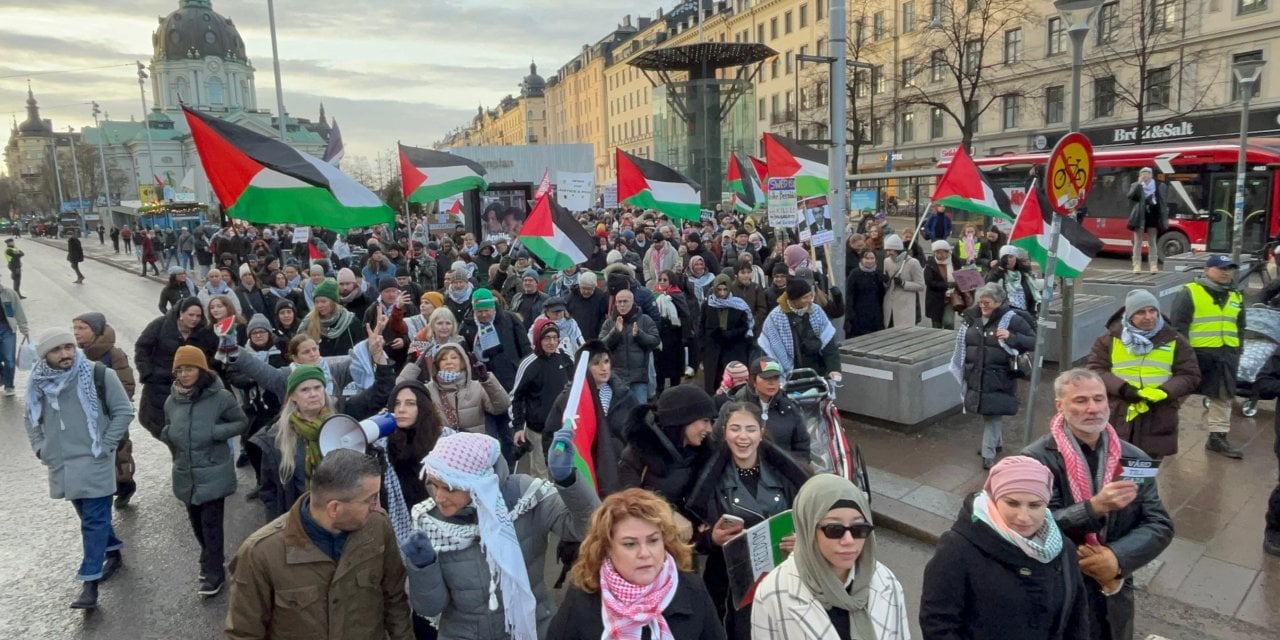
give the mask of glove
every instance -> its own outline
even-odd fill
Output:
[[[1112,550],[1105,546],[1099,545],[1082,545],[1078,547],[1079,565],[1082,573],[1098,582],[1105,594],[1114,594],[1123,584],[1123,580],[1116,556]]]
[[[892,281],[895,286],[900,288],[903,287],[903,279],[899,276],[893,276]]]
[[[422,531],[414,530],[402,545],[401,550],[405,559],[417,568],[421,569],[433,563],[436,558],[436,553],[431,544],[429,537]]]
[[[1127,403],[1134,403],[1143,399],[1136,387],[1126,382],[1120,389],[1120,395]]]
[[[1137,392],[1140,397],[1150,403],[1157,403],[1166,400],[1168,397],[1168,393],[1158,388],[1143,388]]]
[[[573,463],[576,453],[576,449],[573,443],[573,432],[567,429],[559,429],[554,436],[547,457],[547,466],[549,473],[554,481],[559,484],[563,484],[571,478],[574,470]]]
[[[1149,407],[1146,401],[1140,401],[1129,404],[1126,414],[1126,422],[1132,422],[1137,417],[1149,411]]]
[[[472,368],[472,378],[479,382],[485,382],[489,377],[489,373],[485,364],[481,362],[477,362]]]

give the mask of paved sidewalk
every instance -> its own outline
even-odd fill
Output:
[[[1204,410],[1195,396],[1181,408],[1179,454],[1165,459],[1158,476],[1160,494],[1174,520],[1176,538],[1167,550],[1135,578],[1140,589],[1280,634],[1280,558],[1266,555],[1261,548],[1267,499],[1277,480],[1273,402],[1263,403],[1255,419],[1235,413],[1231,441],[1245,451],[1244,461],[1232,460],[1205,452]],[[978,452],[983,427],[977,416],[958,414],[906,434],[845,417],[851,440],[861,446],[870,471],[874,513],[880,524],[932,542],[952,525],[965,496],[980,489],[986,478]],[[1031,439],[1044,435],[1052,412],[1052,371],[1046,370],[1046,383],[1037,394],[1037,423]],[[1005,420],[1005,455],[1016,454],[1023,446],[1024,414]]]
[[[82,246],[86,259],[103,263],[131,273],[138,278],[141,273],[141,261],[135,245],[134,252],[125,252],[122,247],[120,254],[115,253],[108,237],[106,244],[99,245],[97,235],[81,237]],[[66,250],[66,239],[28,236],[23,236],[18,242],[35,242],[64,251]],[[161,275],[150,275],[150,267],[146,277],[166,285],[168,280],[162,261],[157,261]],[[93,277],[86,277],[86,285],[91,283]],[[189,272],[193,279],[196,274]]]

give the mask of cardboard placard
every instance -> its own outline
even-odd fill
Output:
[[[1161,461],[1157,460],[1129,458],[1120,458],[1121,470],[1116,479],[1132,481],[1139,485],[1149,484],[1155,482]]]

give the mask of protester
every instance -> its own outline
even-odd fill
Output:
[[[701,320],[699,338],[702,349],[702,365],[704,376],[704,389],[709,394],[715,393],[725,366],[732,361],[742,361],[748,359],[754,319],[745,301],[729,292],[731,279],[728,275],[722,274],[716,277],[701,309]]]
[[[864,250],[854,263],[845,283],[845,311],[844,328],[846,337],[852,338],[882,330],[885,326],[884,307],[888,290],[887,278],[877,266],[877,259],[874,251]]]
[[[810,368],[822,375],[838,382],[842,379],[835,328],[821,307],[814,304],[814,294],[812,286],[802,278],[790,277],[787,281],[785,292],[779,299],[779,306],[771,311],[765,321],[758,343],[762,352],[777,361],[782,367],[784,375],[798,368]]]
[[[143,385],[138,411],[139,422],[154,437],[158,439],[165,423],[164,404],[170,393],[173,381],[172,368],[173,357],[179,347],[189,345],[198,347],[210,361],[218,350],[218,339],[207,321],[201,300],[197,298],[186,298],[171,308],[169,312],[149,323],[135,342],[134,363],[138,372],[138,379]]]
[[[1006,245],[1000,248],[996,264],[987,270],[985,282],[997,284],[1004,290],[1006,299],[1011,307],[1023,310],[1033,314],[1038,312],[1040,301],[1040,292],[1033,281],[1030,266],[1021,260],[1023,252],[1021,248],[1011,245]]]
[[[0,283],[0,385],[5,396],[15,396],[15,381],[17,345],[17,335],[21,334],[24,341],[29,340],[29,329],[24,309],[21,302],[22,296]]]
[[[965,294],[957,290],[954,271],[960,267],[960,261],[954,255],[950,244],[945,240],[937,240],[932,243],[932,255],[926,262],[923,271],[926,289],[924,296],[925,315],[930,321],[933,328],[953,328],[955,312],[964,311],[962,306],[958,311],[952,301],[953,295],[959,295],[963,301]]]
[[[599,279],[595,273],[588,271],[580,274],[576,287],[565,296],[566,312],[575,320],[585,340],[593,339],[599,336],[603,322],[608,312],[609,296],[599,285]]]
[[[1139,180],[1131,184],[1127,197],[1133,204],[1125,226],[1133,233],[1131,254],[1133,272],[1141,272],[1143,249],[1143,236],[1145,232],[1148,257],[1151,272],[1158,272],[1161,259],[1158,238],[1168,227],[1169,212],[1167,186],[1164,182],[1155,180],[1153,170],[1149,167],[1143,167],[1139,173]]]
[[[510,398],[502,384],[481,364],[473,365],[463,346],[447,342],[439,348],[431,361],[432,366],[425,370],[433,372],[430,380],[426,385],[434,405],[440,410],[445,425],[458,431],[483,433],[487,431],[487,415],[505,414],[510,406]]]
[[[79,284],[83,283],[85,279],[80,270],[80,263],[84,262],[85,258],[81,241],[79,237],[74,236],[67,238],[67,253],[66,258],[77,277],[74,283]]]
[[[344,355],[361,339],[364,331],[359,318],[353,311],[341,306],[337,284],[332,280],[327,280],[316,288],[314,295],[315,300],[313,309],[299,323],[298,332],[306,335],[319,344],[322,356]]]
[[[614,294],[614,311],[605,321],[600,338],[611,351],[611,359],[616,374],[627,380],[632,394],[639,405],[648,402],[650,395],[649,377],[650,355],[661,344],[656,324],[636,307],[634,294],[628,288]]]
[[[167,313],[170,308],[185,298],[198,296],[198,292],[196,286],[189,278],[185,269],[176,265],[168,268],[167,273],[170,278],[161,292],[159,302],[159,309],[161,314]]]
[[[533,352],[520,363],[511,395],[511,413],[515,445],[529,444],[529,475],[546,479],[547,473],[545,462],[551,439],[542,437],[547,427],[546,419],[558,394],[573,377],[573,360],[560,350],[561,342],[558,324],[547,318],[538,318],[532,328],[534,335]],[[559,425],[554,425],[552,431],[558,430]]]
[[[918,321],[918,316],[921,309],[921,296],[925,288],[923,269],[919,261],[904,251],[903,239],[896,235],[890,235],[885,240],[885,257],[883,261],[883,271],[888,281],[888,286],[883,304],[885,328],[914,326]]]
[[[693,320],[697,315],[692,312],[688,299],[678,285],[682,278],[670,270],[659,274],[654,290],[656,295],[655,302],[660,314],[658,325],[660,345],[654,353],[654,366],[657,385],[656,392],[660,393],[666,388],[680,384],[686,370],[693,363],[687,362],[688,345],[694,331]]]
[[[775,359],[765,356],[752,359],[748,371],[748,384],[734,394],[733,399],[756,407],[762,415],[770,441],[802,463],[807,464],[810,460],[810,437],[799,405],[782,390],[783,380],[781,365]]]
[[[116,333],[101,313],[89,312],[76,317],[72,323],[72,329],[77,345],[83,352],[86,358],[93,362],[98,362],[112,369],[119,379],[129,399],[133,398],[136,385],[134,373],[129,363],[129,356],[116,345]],[[135,466],[132,454],[132,444],[127,431],[116,448],[116,477],[117,487],[115,505],[117,509],[127,507],[136,490],[134,478]]]

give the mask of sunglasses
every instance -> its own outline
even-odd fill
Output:
[[[842,540],[846,532],[850,534],[853,539],[866,539],[872,534],[875,528],[874,525],[864,522],[860,522],[849,525],[835,523],[817,526],[817,528],[827,539],[834,540]]]

